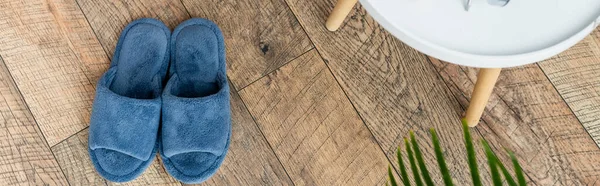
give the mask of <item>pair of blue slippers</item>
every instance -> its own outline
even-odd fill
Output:
[[[133,180],[148,167],[159,151],[168,174],[185,183],[196,183],[203,182],[215,173],[222,162],[229,146],[231,127],[229,88],[226,76],[224,43],[221,31],[215,24],[206,19],[194,18],[181,23],[172,33],[161,21],[145,18],[130,23],[123,31],[120,37],[109,69],[98,82],[90,124],[88,149],[91,160],[99,174],[110,181],[121,182]]]

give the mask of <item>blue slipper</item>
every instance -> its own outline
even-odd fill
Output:
[[[205,19],[193,18],[182,23],[174,30],[171,40],[171,66],[169,70],[170,78],[163,93],[162,126],[159,142],[161,142],[160,153],[167,171],[175,178],[185,183],[199,183],[204,181],[214,174],[223,161],[229,145],[231,129],[229,90],[226,75],[224,41],[220,30],[214,23]]]
[[[129,24],[123,31],[118,41],[110,67],[98,82],[90,124],[88,149],[91,160],[95,168],[100,175],[108,180],[116,182],[123,182],[132,180],[141,174],[150,164],[154,158],[158,147],[156,142],[161,112],[161,95],[170,57],[169,48],[170,31],[161,21],[146,18],[137,20]]]

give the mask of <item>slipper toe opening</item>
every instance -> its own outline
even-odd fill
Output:
[[[189,176],[196,176],[201,175],[214,169],[214,162],[218,160],[219,157],[211,153],[203,152],[190,152],[188,153],[184,153],[173,156],[169,158],[173,166],[182,174]]]
[[[144,161],[123,153],[109,149],[105,149],[101,148],[102,149],[97,149],[92,151],[96,157],[98,165],[108,173],[112,174],[116,176],[122,176],[130,174],[137,170],[144,162]]]

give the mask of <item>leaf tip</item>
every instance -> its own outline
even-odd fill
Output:
[[[465,126],[468,127],[468,122],[466,118],[462,118],[461,121],[461,122],[464,128]]]

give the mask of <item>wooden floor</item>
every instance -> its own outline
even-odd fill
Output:
[[[0,185],[113,185],[97,175],[90,162],[87,151],[88,126],[96,82],[107,69],[120,33],[124,26],[137,18],[152,17],[160,19],[171,28],[191,17],[201,17],[213,20],[223,29],[227,48],[228,75],[232,88],[233,135],[230,149],[223,165],[217,174],[207,181],[205,185],[380,185],[386,183],[386,170],[391,161],[397,170],[394,151],[411,129],[416,131],[430,167],[436,166],[426,131],[431,127],[437,128],[456,184],[463,185],[471,182],[466,163],[459,119],[467,105],[478,69],[458,66],[429,57],[414,50],[393,37],[374,21],[361,6],[356,6],[338,32],[328,32],[323,25],[336,0],[303,1],[299,0],[136,0],[0,0],[0,151]],[[600,28],[569,50],[543,62],[504,70],[479,126],[471,129],[475,138],[488,140],[496,152],[503,154],[503,147],[514,150],[520,159],[530,185],[600,185],[600,47]],[[165,172],[159,159],[138,178],[126,185],[181,185]],[[484,154],[478,154],[481,168],[486,169]],[[436,169],[431,169],[438,183],[443,183]]]

